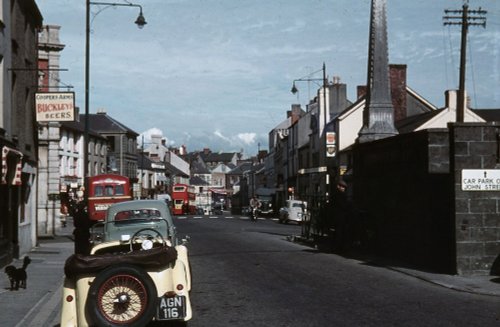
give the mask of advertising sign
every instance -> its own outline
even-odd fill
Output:
[[[35,102],[36,118],[37,122],[46,122],[69,121],[75,121],[75,107],[74,92],[44,92],[35,94]]]
[[[326,156],[329,157],[335,157],[336,153],[336,133],[334,132],[327,132],[326,135]]]

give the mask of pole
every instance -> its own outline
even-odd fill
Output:
[[[323,64],[322,70],[323,72],[323,94],[324,112],[324,119],[323,134],[326,135],[327,114],[326,92],[327,83],[326,78],[326,66],[324,62]]]
[[[142,199],[143,188],[144,184],[143,180],[143,176],[144,158],[144,133],[142,136],[142,144],[141,149],[142,147],[141,160],[140,178],[140,197],[138,198]]]
[[[474,10],[469,10],[468,4],[466,3],[462,6],[462,10],[445,10],[446,16],[442,17],[446,20],[443,25],[461,25],[461,41],[460,64],[460,68],[459,87],[457,103],[456,118],[457,122],[464,122],[465,116],[466,101],[465,100],[465,88],[466,66],[466,52],[468,28],[470,26],[479,26],[486,27],[486,18],[484,15],[488,12],[482,9]],[[451,16],[447,14],[461,14],[461,16]]]
[[[461,42],[460,67],[459,88],[457,106],[457,122],[464,122],[465,110],[465,86],[466,64],[466,54],[467,36],[468,26],[467,22],[468,18],[468,5],[464,3],[462,13],[462,19]]]
[[[86,34],[85,57],[85,103],[84,136],[84,156],[83,163],[84,167],[83,171],[84,185],[85,186],[84,193],[84,200],[87,201],[88,199],[88,156],[89,134],[89,81],[90,73],[89,69],[90,59],[90,0],[86,0]]]
[[[323,128],[323,136],[322,140],[323,146],[323,159],[324,157],[323,164],[326,168],[327,166],[327,161],[326,149],[327,151],[326,142],[326,134],[327,116],[327,112],[329,112],[329,108],[327,108],[327,103],[326,90],[327,86],[326,71],[326,66],[324,62],[322,67],[323,73],[323,112],[324,125]],[[326,171],[324,189],[325,199],[328,199],[328,187],[329,179],[328,168]]]

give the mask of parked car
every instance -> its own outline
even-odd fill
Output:
[[[153,321],[173,322],[185,326],[192,316],[192,309],[190,300],[191,274],[187,248],[184,241],[179,240],[174,224],[166,203],[162,200],[135,200],[112,205],[107,211],[104,222],[96,224],[91,230],[92,247],[90,255],[75,254],[68,258],[65,265],[65,275],[60,326],[144,326]]]
[[[300,224],[303,220],[303,216],[306,212],[307,208],[306,202],[299,200],[286,200],[285,206],[280,208],[279,213],[279,223],[287,223],[290,221],[294,221]]]
[[[259,199],[261,205],[259,209],[261,214],[264,216],[270,216],[274,214],[273,206],[272,205],[272,201],[267,199]]]

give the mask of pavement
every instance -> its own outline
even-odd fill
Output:
[[[0,274],[0,325],[4,327],[54,327],[59,326],[61,296],[62,292],[62,284],[64,276],[63,268],[66,259],[73,253],[74,245],[69,226],[62,234],[51,239],[43,239],[39,241],[39,245],[33,249],[27,254],[32,260],[27,269],[28,277],[27,288],[14,291],[10,291],[10,284],[6,274]],[[461,292],[500,297],[500,277],[492,276],[459,276],[433,273],[394,265],[382,264],[384,268],[390,269],[442,287]],[[15,260],[12,264],[17,267],[22,266],[22,260]]]

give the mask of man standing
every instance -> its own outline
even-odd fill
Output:
[[[332,212],[335,231],[334,236],[333,245],[334,249],[340,251],[345,250],[349,246],[350,238],[350,233],[349,229],[350,224],[349,220],[352,212],[352,207],[351,203],[348,198],[346,193],[347,185],[343,180],[339,180],[337,184],[336,189],[333,194],[332,205]]]
[[[74,236],[75,254],[79,254],[86,255],[90,254],[90,228],[92,224],[88,215],[88,208],[86,200],[82,200],[78,202],[74,211],[73,219],[75,228],[73,234]]]

